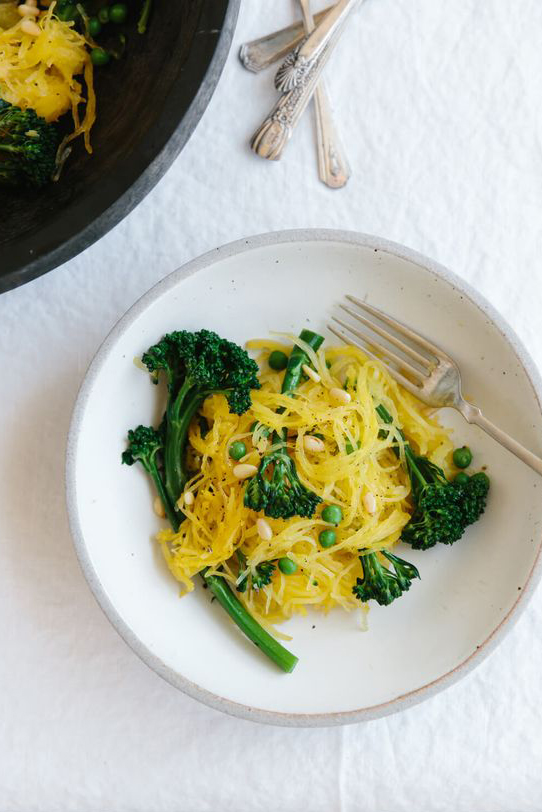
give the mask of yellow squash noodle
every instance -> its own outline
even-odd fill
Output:
[[[89,134],[96,117],[96,104],[93,83],[93,68],[85,38],[73,28],[73,24],[61,21],[54,17],[54,3],[46,12],[42,12],[36,22],[41,32],[37,35],[26,33],[22,28],[22,20],[12,27],[0,32],[0,98],[24,109],[31,108],[48,122],[56,121],[66,112],[71,111],[75,129],[65,141],[71,140],[82,133],[87,151],[91,152]],[[86,107],[82,121],[78,109],[83,103]],[[83,74],[86,93],[80,79]]]
[[[321,381],[304,380],[293,398],[280,394],[283,373],[272,371],[266,361],[272,349],[287,349],[284,344],[264,339],[247,343],[250,349],[259,350],[262,389],[254,392],[252,409],[240,417],[230,413],[226,399],[218,394],[207,399],[201,410],[210,428],[203,438],[198,420],[193,421],[189,435],[189,456],[198,473],[188,482],[179,504],[187,516],[177,533],[166,529],[157,535],[169,570],[190,591],[193,576],[205,567],[227,579],[234,588],[242,575],[234,552],[239,549],[246,555],[248,572],[263,562],[289,557],[299,566],[292,576],[275,570],[270,586],[237,594],[262,625],[269,627],[311,607],[327,611],[335,606],[348,610],[361,606],[351,589],[362,573],[358,551],[364,547],[376,551],[394,546],[411,514],[409,479],[404,467],[392,449],[393,437],[378,417],[374,407],[382,402],[417,452],[424,454],[449,472],[452,444],[448,431],[440,426],[429,410],[393,381],[384,367],[351,346],[325,348],[316,353],[294,337],[290,339],[306,349]],[[274,532],[269,542],[258,536],[256,521],[263,516],[243,506],[245,484],[235,478],[228,450],[233,441],[242,440],[248,449],[244,461],[257,466],[271,439],[264,438],[260,429],[250,430],[254,422],[272,429],[288,428],[288,452],[293,456],[301,481],[320,496],[325,504],[340,505],[343,514],[335,545],[324,550],[318,541],[319,533],[328,526],[320,517],[320,507],[312,518],[266,519]],[[304,436],[316,433],[323,437],[324,451],[305,451]],[[336,387],[345,388],[352,397],[349,403],[337,406],[329,392]],[[368,512],[363,496],[369,492],[376,500],[376,512]],[[196,497],[186,505],[184,497],[189,490]]]

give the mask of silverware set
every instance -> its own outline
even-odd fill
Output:
[[[251,146],[255,153],[268,160],[279,160],[298,122],[311,99],[314,95],[317,136],[318,169],[320,179],[331,188],[342,188],[350,176],[350,169],[333,121],[329,99],[321,78],[322,72],[345,27],[346,19],[363,0],[341,0],[313,16],[309,0],[298,0],[302,17],[301,21],[267,36],[243,45],[240,50],[240,59],[245,68],[254,72],[258,72],[283,59],[275,77],[275,86],[281,95],[272,110],[252,137]]]
[[[321,79],[322,72],[345,27],[346,19],[363,0],[342,0],[313,15],[309,0],[297,0],[303,20],[271,34],[243,45],[238,53],[242,63],[249,71],[258,72],[282,60],[275,76],[275,86],[280,94],[278,101],[252,138],[251,145],[255,153],[268,160],[280,160],[297,123],[314,95],[317,136],[318,177],[330,188],[342,188],[350,178],[350,169],[333,121],[328,95]],[[436,346],[409,328],[358,299],[348,295],[349,305],[341,307],[350,318],[350,323],[336,317],[328,327],[336,335],[347,343],[358,344],[369,356],[381,359],[395,380],[422,401],[434,407],[450,406],[460,411],[467,421],[477,425],[533,469],[542,475],[542,460],[485,418],[477,407],[465,400],[462,394],[460,372],[456,362]],[[386,342],[384,346],[375,339],[375,334]],[[361,332],[356,322],[365,329]],[[376,357],[369,348],[376,350]]]

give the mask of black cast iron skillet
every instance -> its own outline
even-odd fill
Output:
[[[21,285],[63,263],[96,241],[132,210],[153,187],[183,147],[206,107],[217,83],[230,47],[241,0],[154,0],[153,13],[147,34],[138,36],[134,24],[128,29],[127,48],[124,58],[94,72],[99,116],[91,134],[94,153],[89,156],[79,143],[70,157],[60,180],[38,191],[0,191],[0,292]]]

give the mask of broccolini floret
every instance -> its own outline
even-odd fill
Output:
[[[414,565],[387,551],[383,550],[379,552],[366,552],[360,557],[363,573],[363,578],[358,578],[353,589],[354,595],[364,603],[375,599],[379,605],[388,605],[405,592],[409,590],[412,580],[420,577],[418,570]],[[390,562],[393,568],[386,568],[379,559],[380,554]]]
[[[245,506],[255,511],[263,511],[268,517],[286,519],[296,516],[310,518],[321,501],[320,497],[308,488],[300,481],[294,461],[286,450],[287,434],[285,428],[273,433],[271,444],[272,450],[263,455],[258,472],[247,482],[244,499]],[[301,378],[303,365],[311,362],[302,348],[295,345],[289,358],[281,390],[283,394],[291,395],[298,385]],[[323,344],[323,337],[309,330],[302,330],[299,337],[315,351]]]
[[[263,588],[271,583],[272,576],[276,569],[275,563],[268,561],[264,561],[259,564],[251,571],[247,571],[247,559],[243,551],[237,550],[237,557],[239,565],[239,573],[245,573],[236,586],[237,591],[242,593],[246,592],[248,586],[253,589],[258,590]]]
[[[130,466],[139,461],[150,476],[161,499],[166,515],[172,525],[176,527],[178,523],[177,515],[165,489],[161,473],[161,464],[160,459],[163,454],[165,437],[163,427],[157,430],[152,427],[140,426],[128,432],[128,446],[122,455],[122,462]]]
[[[0,99],[0,185],[11,186],[32,186],[38,188],[49,182],[56,168],[56,156],[60,138],[56,126],[37,115],[33,109],[23,110]]]
[[[182,493],[189,475],[186,465],[185,453],[190,423],[207,396],[218,393],[224,394],[228,400],[230,411],[236,414],[243,414],[251,405],[250,389],[258,389],[260,385],[257,376],[258,366],[241,347],[207,330],[201,330],[195,333],[183,331],[170,332],[143,354],[142,360],[156,382],[163,373],[168,385],[168,401],[166,411],[166,430],[164,463],[166,488],[171,503],[175,504]]]
[[[424,456],[415,454],[409,443],[405,441],[404,448],[405,465],[411,482],[411,490],[414,509],[412,517],[402,530],[401,539],[416,549],[428,549],[438,543],[452,544],[461,538],[466,527],[476,521],[484,511],[490,483],[489,478],[482,472],[474,475],[465,483],[451,482],[447,480],[443,471]],[[392,418],[382,404],[375,409],[385,423],[392,423]]]

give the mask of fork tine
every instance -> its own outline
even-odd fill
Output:
[[[421,389],[415,385],[400,373],[385,364],[386,369],[392,378],[404,388],[416,397],[423,399]],[[341,330],[336,329],[333,324],[328,324],[327,326],[330,331],[344,342],[357,345],[367,356],[380,363],[384,363],[379,359],[364,346],[362,346]]]
[[[427,377],[418,369],[413,366],[406,360],[397,355],[395,352],[385,347],[369,335],[348,324],[337,317],[333,316],[333,320],[367,344],[374,348],[385,356],[385,360],[389,359],[405,369],[421,384],[421,377]]]
[[[389,332],[385,330],[375,323],[367,319],[362,315],[345,305],[341,304],[340,307],[343,310],[377,334],[402,351],[412,359],[417,361],[422,366],[429,369],[434,363],[417,352],[413,347],[409,346]]]
[[[427,351],[437,359],[446,358],[448,357],[436,346],[423,337],[400,322],[392,318],[380,310],[351,295],[346,295],[347,299],[379,319],[381,321],[389,326]]]

